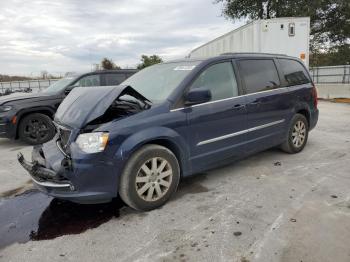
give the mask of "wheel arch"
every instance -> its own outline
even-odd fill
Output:
[[[118,150],[117,155],[121,156],[126,163],[131,156],[131,155],[145,145],[154,144],[162,146],[168,149],[175,155],[179,162],[181,176],[187,175],[190,171],[189,161],[185,160],[189,158],[189,150],[187,145],[182,137],[178,133],[171,129],[164,127],[154,127],[134,134],[125,140],[121,145]]]
[[[170,140],[166,138],[156,138],[151,140],[150,140],[142,144],[138,145],[134,152],[144,146],[153,144],[157,145],[162,146],[168,149],[175,155],[179,162],[180,168],[180,174],[182,177],[182,170],[184,170],[184,164],[181,156],[181,152],[177,144]]]
[[[309,110],[308,110],[304,108],[302,109],[298,109],[300,110],[296,111],[297,114],[301,114],[302,115],[306,117],[304,118],[306,118],[308,122],[308,126],[310,127],[310,114]]]

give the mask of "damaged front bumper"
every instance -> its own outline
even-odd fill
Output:
[[[22,153],[18,153],[17,157],[18,161],[22,166],[25,170],[27,170],[30,175],[32,180],[36,185],[47,188],[70,189],[68,190],[74,191],[74,186],[67,180],[60,180],[54,179],[58,176],[57,175],[54,171],[44,167],[40,165],[38,161],[30,162],[26,161],[23,156]]]
[[[83,204],[107,203],[117,196],[118,192],[119,170],[117,167],[119,162],[109,158],[102,154],[85,154],[73,145],[71,148],[71,158],[67,159],[66,157],[58,147],[56,141],[53,140],[43,145],[34,147],[31,161],[26,160],[22,154],[18,154],[18,161],[29,174],[35,186],[42,192],[53,197]]]

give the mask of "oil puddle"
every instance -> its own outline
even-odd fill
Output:
[[[63,235],[72,234],[80,234],[88,229],[95,228],[113,218],[119,216],[119,211],[124,205],[118,198],[110,203],[93,205],[81,205],[52,198],[34,190],[15,197],[0,200],[0,249],[15,242],[24,243],[33,240],[41,240],[52,239]]]

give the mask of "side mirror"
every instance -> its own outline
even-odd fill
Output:
[[[191,90],[186,94],[185,99],[185,105],[191,105],[203,103],[210,101],[212,97],[211,91],[207,89],[202,88],[199,88]]]

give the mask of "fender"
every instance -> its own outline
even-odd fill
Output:
[[[165,127],[152,127],[138,132],[127,138],[121,145],[116,152],[115,157],[120,158],[125,163],[137,149],[146,144],[152,143],[152,141],[160,140],[165,141],[170,144],[175,148],[177,152],[173,152],[178,158],[182,173],[183,177],[191,173],[191,168],[187,159],[189,159],[189,149],[187,144],[185,140],[175,131],[169,128]]]

